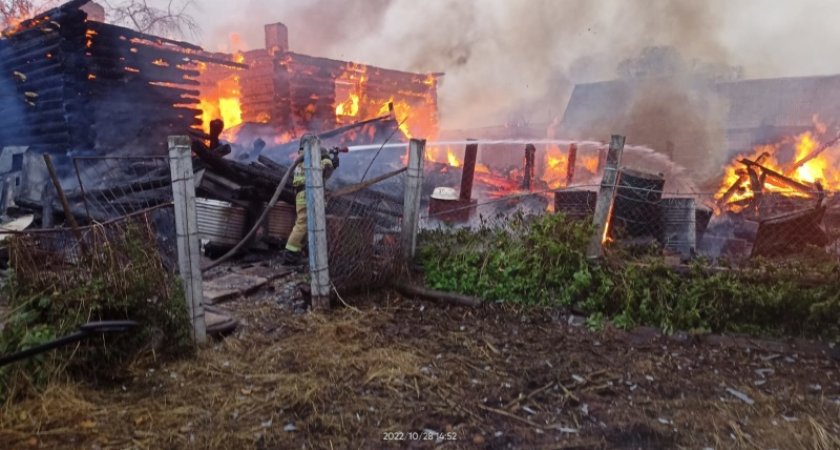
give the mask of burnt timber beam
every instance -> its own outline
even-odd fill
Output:
[[[468,202],[471,200],[475,174],[475,169],[477,161],[478,143],[468,143],[465,148],[463,169],[462,169],[460,190],[459,197],[462,201]],[[468,139],[468,141],[474,141],[474,139]]]

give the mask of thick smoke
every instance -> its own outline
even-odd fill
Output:
[[[574,132],[604,141],[612,132],[624,132],[631,143],[651,146],[663,153],[673,151],[677,160],[700,173],[710,173],[719,168],[724,151],[723,128],[727,106],[714,97],[711,84],[720,68],[736,64],[755,69],[750,76],[790,75],[792,68],[783,64],[773,65],[765,49],[760,64],[750,53],[756,49],[754,42],[770,42],[774,36],[782,48],[802,47],[800,40],[772,34],[786,14],[771,14],[788,8],[751,0],[741,2],[672,0],[538,0],[526,1],[494,0],[386,0],[364,1],[328,0],[253,0],[210,33],[225,37],[229,31],[240,31],[251,47],[262,46],[261,28],[252,26],[256,17],[264,22],[281,21],[289,26],[292,50],[399,69],[447,73],[439,92],[442,126],[446,129],[470,128],[526,120],[535,124],[546,124],[563,115],[572,87],[577,83],[624,78],[633,84],[634,94],[621,122],[595,121]],[[672,67],[666,82],[660,73],[616,73],[622,62],[645,57],[643,50],[652,47],[673,47],[682,62]],[[809,27],[799,27],[799,33],[813,33]],[[776,18],[764,24],[764,13]],[[825,0],[807,0],[817,4]]]
[[[741,77],[741,70],[723,65],[687,60],[673,47],[647,47],[636,57],[626,59],[619,64],[617,80],[590,90],[597,94],[597,99],[587,103],[585,93],[572,99],[562,133],[578,138],[587,137],[597,138],[614,133],[625,134],[634,143],[650,146],[685,167],[690,168],[696,180],[716,179],[726,156],[726,118],[729,104],[716,93],[716,83]],[[602,92],[611,92],[609,97]]]
[[[585,0],[536,0],[525,2],[502,0],[386,0],[364,1],[325,0],[294,0],[283,2],[254,0],[241,13],[248,24],[226,23],[221,29],[241,32],[252,47],[261,45],[260,30],[251,23],[256,16],[267,21],[279,20],[289,25],[292,49],[308,53],[353,60],[406,70],[445,72],[446,76],[440,91],[442,118],[446,127],[453,128],[502,123],[511,115],[524,116],[535,122],[548,122],[563,111],[570,87],[575,82],[612,78],[619,62],[651,45],[672,45],[691,58],[726,63],[727,54],[715,31],[721,18],[717,13],[719,1],[701,2],[658,0],[645,1],[605,0],[596,2]]]

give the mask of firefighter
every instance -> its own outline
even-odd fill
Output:
[[[305,172],[302,162],[294,169],[292,184],[295,191],[296,215],[296,221],[292,230],[287,240],[284,257],[284,263],[287,265],[298,265],[301,261],[302,247],[306,238],[308,233],[307,224],[307,206],[305,186]],[[322,151],[321,160],[321,167],[323,170],[323,179],[326,181],[339,164],[338,151],[347,151],[343,149],[334,149],[329,151]],[[299,156],[303,156],[303,146],[298,151]]]

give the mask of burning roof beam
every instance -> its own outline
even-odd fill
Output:
[[[791,189],[806,195],[812,195],[816,189],[815,186],[807,184],[797,181],[778,172],[768,168],[760,163],[744,158],[739,161],[746,166],[751,168],[755,167],[760,169],[762,173],[762,177],[765,178],[765,183],[769,183],[775,186]]]

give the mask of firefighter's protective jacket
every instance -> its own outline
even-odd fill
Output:
[[[303,164],[299,164],[294,170],[292,184],[296,192],[296,205],[306,205],[305,182],[305,171]],[[323,173],[324,180],[328,179],[332,172],[334,165],[330,157],[325,155],[321,158],[321,167],[324,172]]]

